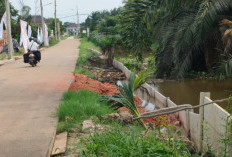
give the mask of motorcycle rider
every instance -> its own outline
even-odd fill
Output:
[[[28,47],[28,53],[30,53],[30,52],[34,54],[36,57],[36,59],[39,63],[41,59],[41,54],[38,50],[39,46],[34,40],[35,39],[31,37],[29,40]]]

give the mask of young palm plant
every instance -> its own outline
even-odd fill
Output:
[[[133,72],[131,73],[130,78],[128,83],[123,82],[121,86],[118,87],[121,94],[117,94],[112,97],[110,96],[101,96],[100,99],[101,101],[105,101],[111,104],[113,108],[117,109],[121,107],[126,107],[131,113],[134,117],[139,117],[140,115],[140,113],[137,106],[134,101],[134,97],[133,92],[140,86],[145,83],[146,79],[150,76],[151,72],[152,71],[142,71],[136,78],[136,74]],[[142,119],[138,119],[139,123],[146,129],[147,129],[147,127],[145,123],[144,123]]]

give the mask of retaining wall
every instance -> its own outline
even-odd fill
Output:
[[[210,146],[212,150],[215,150],[217,155],[222,153],[222,148],[225,148],[225,144],[221,143],[222,139],[228,139],[231,134],[229,129],[232,128],[231,123],[228,126],[228,122],[232,121],[230,114],[218,105],[214,103],[214,104],[210,105],[200,108],[200,114],[195,113],[191,110],[187,111],[182,111],[176,114],[180,121],[182,126],[183,133],[193,141],[199,151],[207,150],[207,146]],[[174,102],[160,93],[148,84],[146,82],[143,86],[136,90],[135,94],[140,98],[145,101],[154,104],[156,109],[164,108],[169,107],[173,107],[178,106]],[[126,76],[128,78],[130,77],[131,71],[120,62],[114,59],[113,66],[116,68],[120,69]],[[200,93],[200,104],[203,104],[211,102],[210,95],[209,93]],[[230,156],[232,156],[232,145],[228,145],[227,150],[230,150]],[[101,54],[100,52],[94,50],[90,50],[96,53]]]

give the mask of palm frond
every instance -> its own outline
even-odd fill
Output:
[[[131,113],[134,117],[139,117],[140,115],[140,113],[137,106],[134,101],[133,88],[136,80],[136,76],[135,73],[132,72],[130,76],[130,79],[128,83],[123,83],[121,84],[123,85],[118,87],[121,94],[122,95],[114,95],[113,97],[109,96],[100,96],[100,101],[104,101],[110,103],[114,109],[117,109],[121,107],[126,107]],[[143,121],[144,120],[139,120],[139,122],[145,129],[146,127],[146,126]]]

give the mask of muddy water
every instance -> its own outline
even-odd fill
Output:
[[[181,82],[177,81],[164,81],[166,82],[156,84],[155,86],[161,93],[167,97],[169,97],[177,104],[190,104],[194,106],[199,104],[199,98],[200,92],[211,92],[211,99],[214,100],[218,99],[227,98],[231,93],[232,95],[232,80],[217,81],[215,80],[186,80]],[[232,113],[232,106],[229,106],[226,101],[225,103],[221,103],[220,105],[231,113]]]

